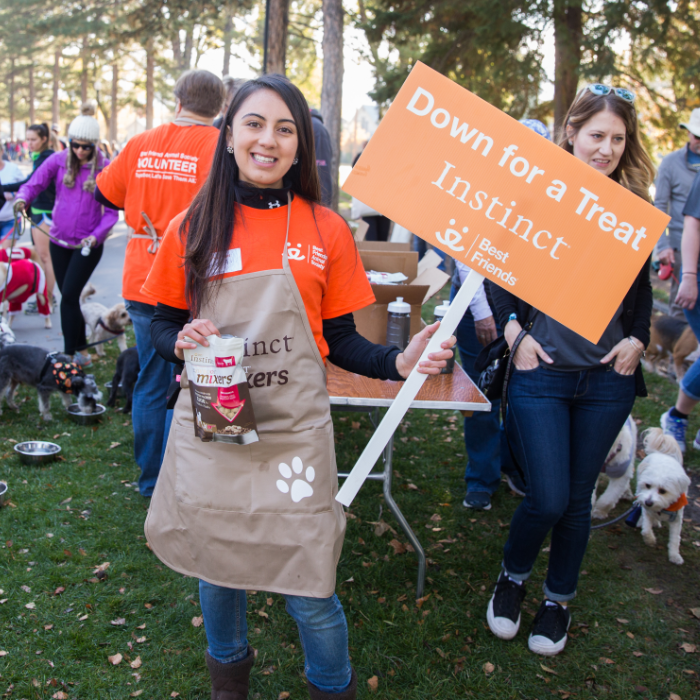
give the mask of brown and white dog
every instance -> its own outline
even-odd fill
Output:
[[[36,294],[38,313],[44,317],[45,328],[52,328],[50,315],[51,311],[46,288],[46,278],[43,268],[37,263],[30,259],[14,259],[11,263],[5,262],[0,262],[0,301],[8,303],[3,305],[3,320],[7,317],[9,311],[8,326],[12,326],[13,317],[21,312],[22,306],[32,295]]]
[[[660,367],[664,359],[668,361],[668,370],[665,374],[670,377],[675,372],[676,381],[680,382],[694,358],[693,354],[698,350],[698,341],[689,325],[685,322],[662,313],[652,318],[651,337],[644,362],[644,366],[646,370],[665,376]]]
[[[89,283],[83,290],[80,297],[81,309],[85,322],[90,330],[88,344],[116,338],[121,353],[127,349],[127,342],[124,331],[131,322],[130,317],[123,303],[118,303],[109,309],[99,302],[90,302],[86,300],[96,292],[95,288]],[[95,346],[95,351],[99,357],[106,355],[103,344]]]

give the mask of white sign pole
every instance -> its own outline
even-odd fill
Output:
[[[428,376],[429,375],[417,372],[417,363],[387,411],[368,444],[336,496],[336,500],[345,506],[349,507],[373,468]],[[427,360],[429,354],[439,351],[441,343],[453,334],[484,278],[472,269],[449,307],[438,330],[431,338],[419,361]]]

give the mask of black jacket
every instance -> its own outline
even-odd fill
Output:
[[[40,211],[52,211],[54,206],[56,194],[55,185],[53,182],[33,200],[31,208]],[[54,154],[54,150],[49,149],[40,152],[38,156],[33,162],[33,169],[31,174],[24,180],[20,182],[4,185],[3,188],[5,192],[17,192],[19,188],[30,180],[33,174],[45,161],[50,156]]]
[[[318,110],[312,108],[311,113],[314,136],[316,160],[321,186],[321,202],[326,206],[331,206],[333,195],[332,162],[332,147],[329,133],[323,123],[322,116]]]
[[[650,257],[645,263],[622,302],[622,325],[625,336],[632,335],[643,343],[645,348],[649,343],[650,337],[651,316],[653,303],[652,289],[650,279]],[[485,285],[490,302],[501,328],[505,328],[510,314],[515,313],[519,322],[523,327],[527,323],[532,307],[508,291],[487,280]],[[647,397],[647,392],[640,363],[635,371],[636,389],[636,396]]]

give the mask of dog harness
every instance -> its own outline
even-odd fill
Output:
[[[615,451],[608,455],[602,468],[601,472],[606,474],[610,479],[621,478],[625,473],[634,459],[635,455],[636,445],[632,444],[629,455],[621,462],[613,464],[612,463],[622,450],[622,445],[619,445]],[[632,419],[629,415],[624,427],[631,431],[631,423]]]
[[[122,329],[123,330],[114,330],[108,327],[104,322],[102,318],[100,318],[97,323],[97,325],[98,325],[108,332],[116,336],[122,335],[126,332]]]
[[[49,353],[46,358],[45,363],[40,376],[43,377],[46,372],[50,370],[52,374],[58,390],[65,394],[73,394],[72,386],[73,380],[77,377],[84,377],[85,375],[82,369],[77,363],[58,360],[56,358],[57,353]]]

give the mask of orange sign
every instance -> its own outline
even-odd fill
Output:
[[[344,185],[345,191],[596,344],[668,223],[669,217],[615,182],[424,64],[417,62]]]

